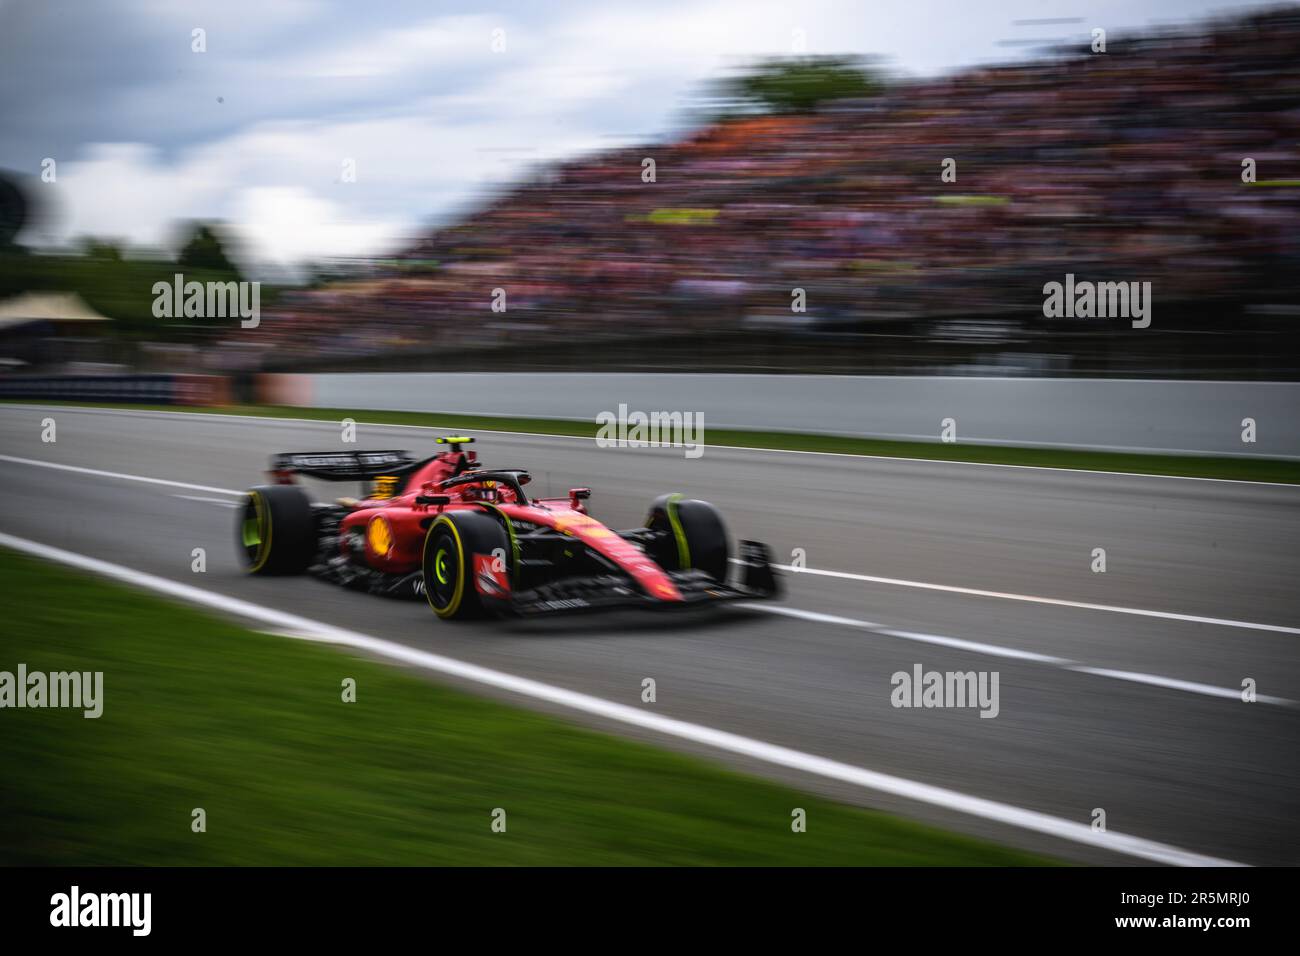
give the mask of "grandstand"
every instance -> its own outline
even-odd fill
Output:
[[[990,370],[1036,372],[1294,375],[1300,246],[1300,11],[1290,8],[1117,39],[1105,54],[1063,49],[1035,61],[889,85],[878,96],[825,103],[816,112],[731,118],[696,129],[678,141],[578,158],[497,196],[476,213],[421,238],[368,279],[284,297],[256,334],[238,333],[209,360],[272,368],[421,368],[454,358],[463,367],[504,368],[519,360],[528,367],[565,367],[575,341],[600,343],[577,358],[585,367],[821,368],[833,371]],[[1068,272],[1094,279],[1152,282],[1156,317],[1151,329],[1043,318],[1043,286]],[[1244,158],[1255,159],[1259,182],[1242,182]],[[943,159],[956,159],[956,182],[940,181]],[[642,159],[656,160],[657,182],[642,182]],[[507,312],[491,311],[495,288],[507,290]],[[791,311],[793,289],[806,291],[807,312]]]

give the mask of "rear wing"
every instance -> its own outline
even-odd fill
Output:
[[[329,481],[367,481],[386,475],[400,474],[418,464],[422,461],[405,451],[384,450],[380,451],[283,453],[271,456],[270,472],[282,474],[297,474]]]

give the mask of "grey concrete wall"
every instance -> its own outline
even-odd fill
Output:
[[[309,376],[308,403],[317,407],[396,410],[569,419],[593,421],[601,411],[617,412],[620,404],[639,411],[690,411],[703,414],[705,427],[814,432],[880,438],[939,440],[942,419],[955,418],[959,442],[1300,458],[1300,383],[1205,382],[1077,379],[600,373],[341,373]],[[1248,416],[1257,422],[1257,443],[1243,444],[1241,421]]]

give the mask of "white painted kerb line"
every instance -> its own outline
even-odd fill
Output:
[[[1185,866],[1239,866],[1244,864],[1208,856],[1163,843],[1111,831],[1095,831],[1090,825],[894,776],[642,710],[315,621],[1,532],[0,545],[196,604],[300,634],[312,640],[344,646],[600,717],[780,766],[1101,849],[1162,864]]]

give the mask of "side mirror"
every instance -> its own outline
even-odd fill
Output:
[[[415,498],[415,504],[427,506],[445,506],[451,502],[451,497],[444,495],[420,495]]]

